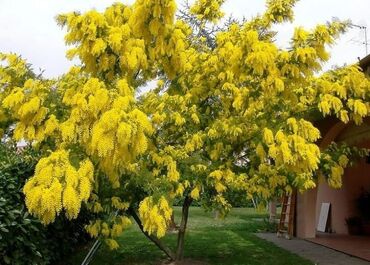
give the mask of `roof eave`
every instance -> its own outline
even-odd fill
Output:
[[[368,66],[369,68],[370,64],[370,54],[360,60],[359,62],[359,66],[365,71]]]

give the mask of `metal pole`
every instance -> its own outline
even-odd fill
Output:
[[[364,26],[363,29],[364,27],[365,37],[365,41],[366,55],[368,54],[368,46],[367,31],[367,27]]]
[[[96,252],[99,248],[101,245],[101,241],[98,239],[97,239],[89,251],[85,258],[81,264],[82,265],[89,265],[92,259]]]
[[[98,238],[93,245],[89,251],[85,258],[81,264],[82,265],[89,265],[97,250],[98,250],[102,243],[100,239]],[[114,213],[114,217],[116,217],[118,215],[119,211],[118,210]]]
[[[367,28],[368,27],[359,25],[353,24],[349,24],[353,27],[356,27],[360,29],[360,30],[364,30],[364,35],[365,39],[363,43],[365,46],[365,53],[366,51],[365,57],[368,53],[368,45],[369,45],[367,37]]]

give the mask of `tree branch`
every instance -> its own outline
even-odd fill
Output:
[[[143,234],[150,240],[160,249],[165,253],[170,260],[175,260],[175,256],[173,252],[166,246],[164,245],[162,241],[161,241],[155,236],[149,234],[145,231],[144,230],[142,223],[139,217],[134,209],[129,209],[129,213],[133,218],[138,225]]]

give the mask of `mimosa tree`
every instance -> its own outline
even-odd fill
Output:
[[[235,190],[244,191],[246,196],[257,195],[265,199],[297,189],[302,191],[315,187],[319,168],[326,170],[328,181],[333,187],[340,187],[342,174],[349,161],[350,149],[320,150],[316,142],[321,136],[313,122],[331,114],[345,123],[354,122],[359,125],[369,114],[370,82],[355,64],[321,74],[322,66],[330,57],[326,49],[346,28],[349,23],[336,21],[307,30],[300,27],[296,28],[288,49],[279,48],[274,42],[273,25],[293,20],[293,6],[297,0],[268,0],[265,13],[250,20],[241,22],[231,20],[223,27],[215,27],[223,15],[220,8],[224,0],[197,0],[192,7],[176,18],[176,0],[138,0],[131,7],[117,2],[103,12],[93,11],[60,15],[56,21],[67,29],[66,44],[72,46],[66,55],[70,58],[78,58],[81,63],[56,80],[48,80],[34,76],[26,76],[25,63],[12,55],[2,55],[3,64],[0,69],[2,116],[16,124],[13,135],[16,140],[24,139],[44,151],[44,157],[38,163],[34,175],[25,185],[26,204],[30,212],[46,224],[51,223],[59,213],[75,219],[83,202],[96,215],[86,230],[93,236],[102,238],[113,249],[120,247],[115,240],[131,222],[131,216],[146,236],[165,252],[170,259],[179,260],[183,258],[184,241],[190,205],[196,199],[207,209],[215,209],[225,215],[231,206],[224,195]],[[183,205],[176,251],[164,245],[160,239],[165,235],[172,213],[173,199],[182,199]],[[151,81],[158,81],[155,88],[138,96],[138,91]]]

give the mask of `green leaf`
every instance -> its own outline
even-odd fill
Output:
[[[8,229],[4,227],[0,227],[0,230],[7,233],[10,231]]]
[[[11,260],[8,256],[4,256],[3,259],[6,264],[10,264],[11,262]]]

